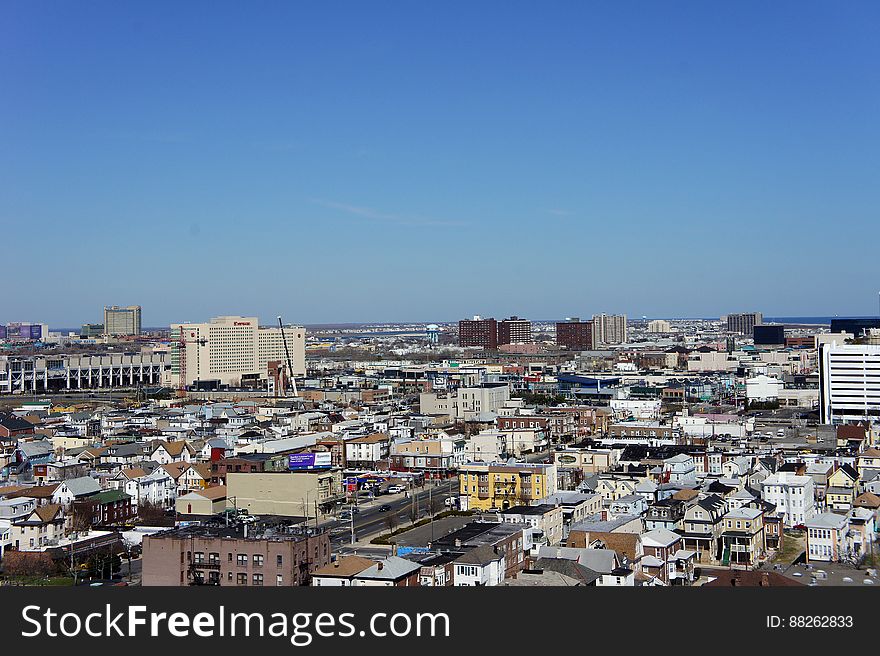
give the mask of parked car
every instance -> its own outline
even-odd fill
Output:
[[[389,486],[388,491],[389,494],[396,494],[405,492],[406,488],[402,485],[391,485],[393,486]]]

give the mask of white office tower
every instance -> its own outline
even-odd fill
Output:
[[[880,345],[852,345],[832,342],[819,344],[820,412],[820,422],[827,424],[840,424],[866,420],[874,422],[880,417]]]

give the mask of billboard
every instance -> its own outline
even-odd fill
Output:
[[[289,454],[288,459],[289,471],[300,470],[323,469],[330,468],[332,465],[330,452],[321,452],[317,453],[307,453]]]
[[[26,340],[40,340],[43,336],[42,324],[9,323],[5,328],[2,338]]]

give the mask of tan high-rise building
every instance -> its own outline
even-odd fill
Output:
[[[627,342],[627,320],[625,315],[613,315],[599,314],[592,317],[594,341],[597,345],[602,344],[608,345],[621,344]]]
[[[280,327],[260,327],[258,317],[225,316],[212,318],[208,323],[171,324],[172,352],[172,376],[179,377],[179,341],[181,337],[186,340],[186,384],[190,385],[197,381],[218,381],[222,385],[239,386],[243,379],[268,376],[268,361],[280,361],[285,364],[287,359]],[[305,329],[300,326],[285,326],[284,333],[289,351],[294,376],[305,375]]]
[[[104,306],[104,334],[115,336],[135,336],[140,334],[141,330],[141,306],[136,305],[123,307],[117,306]]]
[[[661,319],[656,319],[648,322],[647,327],[647,333],[669,333],[671,330],[671,326],[669,322]]]
[[[763,325],[763,320],[762,313],[756,312],[743,313],[729,314],[726,316],[727,332],[739,333],[745,335],[752,336],[755,325]]]

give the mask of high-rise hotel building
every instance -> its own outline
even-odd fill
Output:
[[[265,378],[267,374],[267,362],[278,361],[285,363],[287,358],[280,327],[260,327],[258,317],[224,316],[212,318],[208,323],[171,324],[172,351],[171,356],[172,376],[179,376],[180,340],[185,340],[186,368],[186,384],[190,385],[197,381],[217,381],[222,385],[239,386],[243,378]],[[305,374],[305,329],[300,326],[285,326],[284,330],[294,375],[301,376]]]
[[[829,424],[837,424],[868,420],[874,422],[880,420],[880,345],[852,345],[831,341],[819,344],[820,423]]]
[[[114,336],[138,336],[141,332],[141,307],[140,305],[122,307],[118,306],[104,306],[104,334]]]

